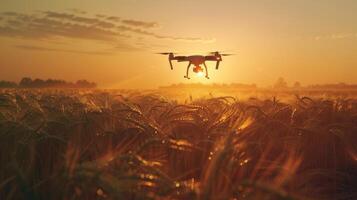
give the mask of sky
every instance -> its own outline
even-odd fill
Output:
[[[41,0],[1,0],[0,13],[0,80],[19,81],[22,77],[63,79],[70,81],[85,79],[97,82],[101,88],[150,88],[177,83],[255,83],[259,86],[270,86],[280,77],[284,77],[290,85],[299,80],[303,85],[345,82],[357,84],[357,1],[351,0],[202,0],[65,0],[58,1]],[[212,51],[224,51],[236,55],[224,58],[219,70],[214,69],[214,63],[208,63],[210,78],[197,77],[191,72],[192,79],[188,80],[183,78],[188,63],[174,63],[174,70],[171,71],[166,57],[155,52],[177,52],[183,55],[200,54],[204,55]]]

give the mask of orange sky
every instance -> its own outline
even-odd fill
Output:
[[[205,0],[88,0],[84,1],[76,0],[46,1],[42,0],[2,0],[0,10],[0,79],[18,81],[25,76],[36,78],[54,78],[70,80],[85,79],[98,82],[101,87],[150,88],[179,82],[226,83],[236,82],[247,83],[256,83],[261,86],[271,85],[279,76],[285,77],[288,82],[300,81],[304,84],[344,82],[357,83],[357,1],[351,0],[245,0],[225,0],[219,1]],[[186,63],[175,64],[175,71],[170,71],[166,56],[154,55],[154,52],[167,51],[194,53],[203,53],[217,50],[228,50],[238,55],[224,58],[219,71],[214,71],[214,63],[209,63],[211,80],[196,77],[190,80],[183,79]]]

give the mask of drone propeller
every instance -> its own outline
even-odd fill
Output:
[[[219,54],[222,56],[231,56],[236,54]]]
[[[215,51],[213,52],[207,52],[210,54],[219,54],[223,56],[224,55],[228,56],[231,55],[235,55],[233,54],[222,53],[225,52],[232,52],[230,51]]]
[[[157,54],[164,55],[168,55],[172,53],[173,52],[158,52],[160,53],[155,53]]]
[[[157,52],[156,54],[165,55],[176,54],[180,54],[183,52]]]
[[[209,54],[214,54],[212,55],[218,54],[222,56],[231,56],[236,54],[226,53],[222,53],[218,51],[215,52],[209,52]]]

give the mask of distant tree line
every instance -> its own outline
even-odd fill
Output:
[[[0,81],[0,88],[16,88],[18,86],[17,83],[8,81]]]
[[[315,85],[311,85],[307,86],[307,88],[312,89],[333,89],[337,90],[339,89],[352,90],[356,90],[357,88],[357,84],[350,84],[342,83],[339,83],[335,84],[328,84],[318,85],[320,84]]]
[[[163,86],[159,88],[166,89],[172,89],[181,88],[185,89],[185,88],[189,89],[196,88],[208,88],[206,89],[213,88],[218,88],[216,89],[223,88],[230,88],[249,89],[255,89],[258,87],[254,84],[243,84],[239,83],[223,84],[215,83],[211,84],[193,83],[189,84],[179,83],[178,84],[174,84],[167,86]]]
[[[273,85],[268,87],[259,87],[255,84],[251,84],[233,83],[227,84],[221,83],[223,84],[214,83],[210,84],[194,83],[182,83],[174,84],[167,86],[161,86],[160,89],[192,89],[196,88],[205,89],[213,89],[211,88],[220,89],[235,89],[246,90],[263,89],[286,90],[357,90],[357,84],[338,83],[332,84],[321,84],[309,85],[303,86],[299,81],[295,81],[293,84],[289,85],[287,81],[283,77],[279,77]]]
[[[86,80],[79,80],[74,83],[72,82],[68,82],[63,80],[53,79],[41,80],[43,79],[33,79],[26,77],[24,79],[23,77],[19,83],[7,81],[0,81],[0,88],[96,88],[97,84],[93,82],[90,82]]]
[[[290,88],[287,82],[284,78],[281,77],[277,79],[277,80],[273,86],[274,89],[296,89],[315,90],[357,90],[357,84],[350,84],[344,83],[324,84],[317,84],[304,86],[303,87],[299,81],[296,81]]]

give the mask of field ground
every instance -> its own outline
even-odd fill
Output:
[[[130,91],[78,90],[4,90],[0,91],[0,199],[163,199],[197,199],[201,200],[232,199],[275,199],[285,200],[300,199],[336,199],[340,200],[357,199],[357,98],[353,92],[318,92],[314,91],[286,92],[259,91],[251,92],[217,91],[209,92],[164,90],[140,92]]]

